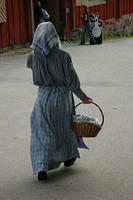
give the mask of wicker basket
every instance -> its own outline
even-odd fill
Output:
[[[79,122],[72,122],[72,128],[76,135],[76,136],[85,137],[96,137],[99,132],[101,129],[103,125],[104,121],[104,115],[102,110],[101,109],[96,103],[92,102],[92,104],[93,104],[98,108],[101,113],[102,117],[102,121],[101,125],[93,124],[95,123]],[[82,102],[78,104],[75,106],[75,110],[81,103],[82,105]]]

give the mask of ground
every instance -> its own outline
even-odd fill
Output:
[[[30,158],[30,115],[35,100],[37,89],[32,83],[32,75],[30,70],[25,67],[28,54],[0,57],[0,200],[45,200],[111,200],[133,200],[133,130],[132,126],[133,122],[133,56],[133,39],[123,39],[121,40],[107,41],[100,45],[87,45],[83,46],[77,45],[63,45],[63,48],[71,54],[74,66],[81,81],[81,87],[103,110],[105,118],[105,122],[101,131],[96,138],[85,139],[86,144],[90,147],[90,150],[80,150],[81,158],[77,160],[76,164],[70,168],[64,168],[63,164],[59,169],[49,172],[47,181],[43,183],[38,182],[36,177],[32,173]],[[100,120],[100,112],[92,105],[81,105],[77,111],[81,113],[85,112],[92,115],[98,115]],[[81,101],[75,97],[76,104]]]

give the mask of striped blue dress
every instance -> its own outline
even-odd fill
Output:
[[[31,159],[32,163],[33,173],[36,174],[41,171],[47,171],[59,167],[61,163],[72,158],[80,158],[79,153],[77,148],[79,143],[83,145],[82,138],[77,139],[71,127],[71,115],[73,106],[72,95],[73,92],[80,100],[84,100],[87,96],[80,88],[80,82],[72,63],[71,56],[66,52],[60,49],[59,48],[59,38],[57,34],[53,25],[49,22],[46,23],[42,23],[38,26],[34,35],[32,46],[34,50],[27,58],[27,67],[32,69],[33,79],[33,84],[39,87],[38,93],[33,110],[31,116]]]
[[[54,87],[44,86],[39,87],[37,96],[33,110],[31,116],[31,146],[30,148],[31,152],[31,156],[32,166],[34,174],[36,174],[41,171],[46,171],[54,169],[60,166],[61,163],[74,157],[79,158],[79,153],[77,147],[77,140],[75,135],[71,127],[71,116],[73,104],[72,101],[72,95],[71,91],[64,86]]]

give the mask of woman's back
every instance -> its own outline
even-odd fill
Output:
[[[37,53],[31,53],[28,58],[27,65],[27,66],[33,70],[33,81],[35,85],[56,86],[60,86],[65,85],[65,70],[67,69],[70,62],[70,57],[68,53],[59,49],[55,47],[51,50],[51,52],[46,56],[41,55],[43,54]]]

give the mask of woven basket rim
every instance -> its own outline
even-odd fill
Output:
[[[85,124],[88,125],[94,125],[94,126],[102,128],[103,127],[99,124],[97,124],[89,122],[72,122],[72,124],[85,125]]]

